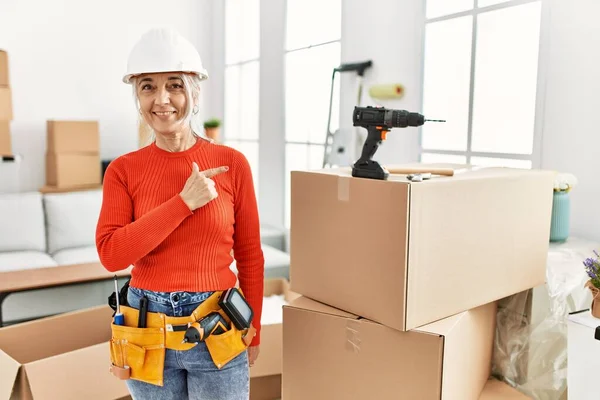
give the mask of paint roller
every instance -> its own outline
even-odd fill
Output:
[[[397,84],[380,84],[371,86],[369,90],[369,94],[371,98],[384,100],[387,99],[398,99],[404,96],[405,90],[404,86],[400,84],[396,83]]]

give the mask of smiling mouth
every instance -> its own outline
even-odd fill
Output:
[[[174,114],[177,112],[175,111],[154,111],[153,114],[160,116],[165,116],[169,115]]]

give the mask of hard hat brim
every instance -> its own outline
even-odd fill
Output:
[[[201,81],[206,80],[209,78],[206,71],[184,71],[180,70],[166,71],[163,70],[159,71],[146,71],[142,72],[130,73],[126,74],[122,79],[123,82],[127,84],[131,84],[131,81],[134,77],[145,74],[158,73],[185,73],[197,75]]]

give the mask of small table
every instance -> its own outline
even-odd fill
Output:
[[[61,287],[96,281],[100,281],[113,279],[115,275],[118,277],[130,277],[132,267],[116,272],[109,272],[99,263],[87,263],[82,264],[59,266],[4,272],[0,272],[0,328],[4,325],[2,314],[2,305],[5,299],[12,293],[29,291],[53,287]]]

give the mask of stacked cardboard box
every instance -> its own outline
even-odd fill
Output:
[[[101,163],[99,151],[99,129],[97,121],[47,121],[46,183],[47,187],[69,190],[86,187],[92,188],[101,186]]]
[[[348,168],[292,173],[291,258],[291,289],[303,296],[284,308],[283,361],[283,400],[344,398],[444,399],[477,400],[484,392],[490,373],[498,300],[544,283],[552,203],[553,173],[545,171],[497,168],[479,169],[457,166],[455,175],[412,183],[403,175],[391,175],[387,181],[353,178]]]
[[[13,154],[11,139],[10,122],[13,118],[12,105],[12,99],[11,90],[9,82],[9,75],[8,54],[5,50],[0,50],[0,156],[5,156]]]

